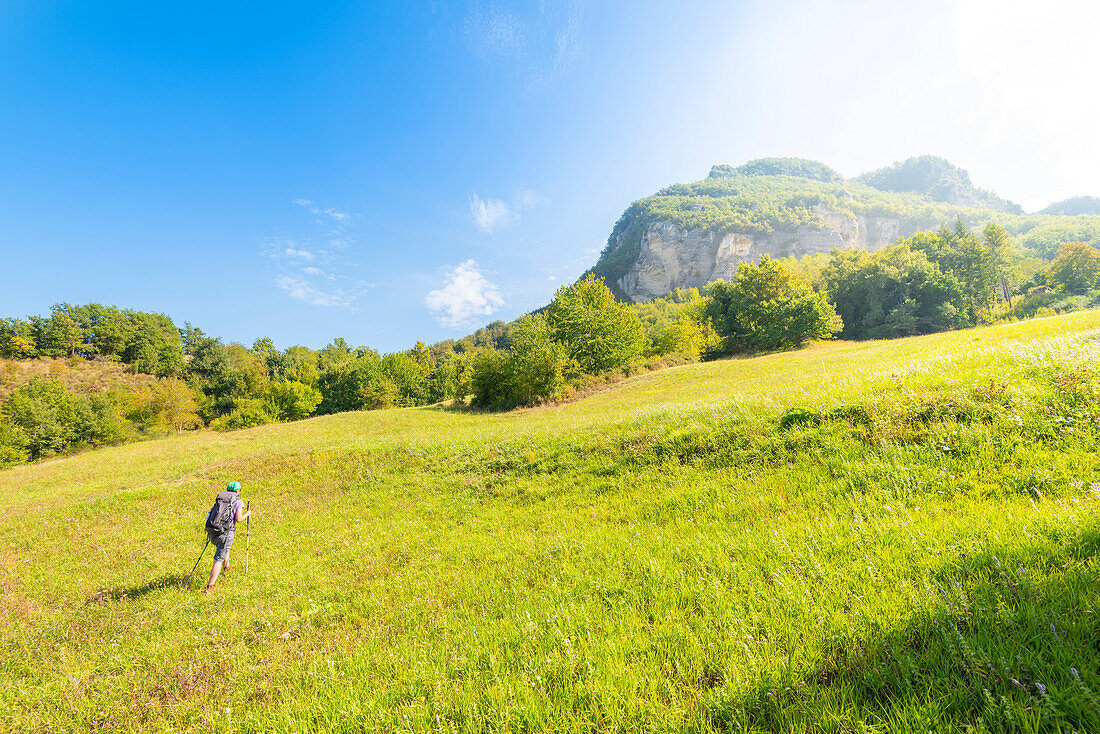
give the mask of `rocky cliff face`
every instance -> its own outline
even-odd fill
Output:
[[[673,223],[661,221],[649,222],[642,234],[638,256],[628,270],[615,284],[620,292],[635,303],[661,296],[676,288],[698,287],[719,279],[732,280],[740,263],[758,261],[763,254],[780,257],[827,253],[835,248],[856,247],[872,250],[913,233],[898,220],[893,218],[856,216],[819,208],[815,209],[824,224],[821,228],[799,227],[794,231],[774,231],[766,235],[731,232],[723,233],[702,229],[682,230]]]
[[[972,185],[967,172],[938,157],[921,156],[848,180],[821,162],[791,158],[763,158],[737,166],[715,165],[706,179],[691,183],[676,183],[632,203],[615,224],[606,246],[589,273],[605,279],[619,297],[638,302],[661,296],[673,289],[698,287],[715,280],[733,278],[740,263],[758,261],[762,255],[781,257],[827,253],[836,248],[876,249],[914,233],[961,221],[975,229],[993,220],[1010,230],[1035,227],[1034,222],[1018,222],[1020,207]]]

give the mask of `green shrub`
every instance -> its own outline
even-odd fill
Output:
[[[395,382],[387,376],[381,376],[378,380],[366,383],[361,386],[359,392],[362,407],[369,410],[389,408],[400,405],[402,398],[401,394]]]
[[[495,410],[511,408],[518,404],[517,393],[512,370],[513,364],[507,351],[493,349],[484,349],[475,358],[472,382],[473,397],[470,405],[478,408]]]
[[[858,404],[850,404],[837,406],[826,412],[825,416],[829,419],[846,421],[855,425],[869,425],[874,422],[869,411],[864,405]]]
[[[27,436],[19,425],[7,420],[0,420],[0,468],[26,462],[29,457]]]
[[[321,392],[307,384],[295,381],[274,382],[269,385],[265,399],[266,412],[277,421],[299,420],[312,414],[323,399]]]
[[[806,425],[813,426],[820,425],[822,421],[822,415],[817,411],[807,408],[792,408],[783,413],[779,419],[778,425],[780,430],[786,430],[794,426],[801,425]]]
[[[256,399],[249,399],[241,402],[239,406],[228,414],[214,420],[209,426],[215,430],[222,431],[234,430],[253,427],[270,423],[276,422],[276,418],[270,414],[264,401]]]
[[[13,392],[5,402],[1,411],[6,422],[18,428],[24,438],[24,447],[30,458],[35,459],[59,453],[85,445],[97,446],[121,440],[125,434],[124,425],[111,402],[101,395],[89,397],[69,393],[58,379],[36,380]]]

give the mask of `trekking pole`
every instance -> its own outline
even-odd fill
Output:
[[[208,538],[196,563],[192,570],[191,574],[188,577],[186,586],[189,586],[191,582],[193,575],[203,556],[207,547],[208,547],[210,542]],[[247,540],[246,543],[247,546]]]
[[[250,525],[250,515],[246,520],[246,574],[248,570],[249,547]],[[246,513],[250,512],[250,500],[246,505]]]

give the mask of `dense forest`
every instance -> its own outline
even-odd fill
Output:
[[[1073,216],[1086,215],[1100,215],[1100,198],[1092,196],[1079,196],[1054,203],[1040,211],[1040,214]]]
[[[559,290],[550,306],[509,323],[495,322],[466,337],[384,355],[339,339],[317,350],[295,345],[281,350],[267,337],[248,345],[224,342],[187,322],[178,327],[169,316],[95,304],[54,306],[49,315],[0,319],[0,443],[0,465],[11,465],[89,447],[202,428],[229,430],[344,411],[445,403],[457,409],[505,409],[557,400],[598,383],[638,371],[686,361],[795,348],[808,341],[836,336],[849,339],[889,338],[928,333],[1100,305],[1100,251],[1083,241],[1064,242],[1050,261],[1036,256],[997,223],[973,232],[959,217],[953,225],[917,233],[875,253],[851,249],[797,259],[767,259],[742,265],[735,278],[634,305],[619,302],[604,281],[591,274]],[[128,384],[68,384],[57,375],[59,363],[114,365],[150,378]],[[44,374],[20,380],[18,364],[54,360]]]

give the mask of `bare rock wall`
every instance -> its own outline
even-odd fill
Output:
[[[699,287],[716,280],[733,278],[740,263],[758,261],[763,254],[775,257],[800,256],[829,252],[836,248],[854,247],[870,250],[892,243],[899,237],[911,233],[902,231],[901,223],[894,218],[857,216],[825,210],[817,210],[824,225],[820,228],[800,227],[794,231],[777,231],[764,235],[732,232],[720,233],[709,230],[683,230],[669,222],[652,222],[642,233],[639,255],[629,270],[615,285],[634,302],[645,301],[665,294],[676,288]]]

